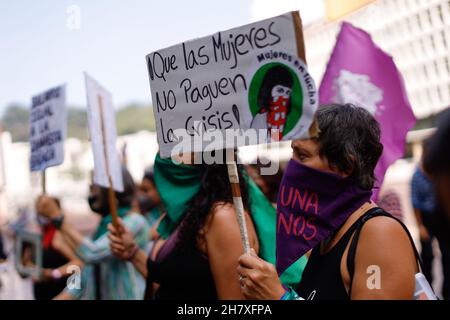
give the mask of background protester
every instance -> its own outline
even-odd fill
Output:
[[[115,300],[142,299],[144,293],[145,281],[141,275],[135,270],[129,262],[116,259],[110,251],[107,236],[107,226],[112,220],[108,200],[108,189],[92,184],[88,200],[91,209],[102,217],[96,231],[92,238],[85,237],[66,221],[61,211],[53,199],[42,195],[39,200],[39,207],[42,214],[50,218],[79,257],[86,265],[83,269],[81,277],[81,285],[68,288],[56,299],[72,299],[76,298],[95,299],[110,299]],[[122,169],[124,191],[120,193],[115,193],[118,209],[118,214],[122,219],[124,225],[136,239],[136,243],[139,248],[145,248],[148,241],[149,228],[147,222],[143,216],[130,210],[135,192],[135,186],[131,176],[126,169]]]
[[[36,300],[49,300],[55,297],[65,289],[67,283],[67,279],[70,274],[71,266],[76,266],[80,268],[84,265],[64,239],[62,235],[51,222],[51,221],[40,213],[40,204],[38,201],[36,208],[38,222],[41,228],[42,236],[42,277],[35,280],[33,284],[34,294]],[[55,198],[51,198],[54,202],[59,210],[61,210],[60,201]]]
[[[443,266],[444,280],[442,292],[442,296],[446,299],[450,299],[450,150],[449,146],[450,136],[450,109],[447,109],[437,121],[437,130],[431,138],[424,159],[424,170],[430,175],[435,187],[439,210],[436,216],[436,221],[434,231],[435,235],[438,240],[442,255],[441,257]]]
[[[437,130],[430,140],[428,152],[424,159],[424,165],[425,171],[431,175],[437,189],[437,196],[450,222],[450,150],[449,146],[450,136],[450,107],[440,117],[437,122]]]
[[[160,221],[164,216],[164,212],[159,193],[156,187],[153,174],[153,170],[149,167],[145,172],[140,185],[137,191],[136,201],[139,212],[146,217],[148,223],[150,227],[150,238],[152,242],[157,239],[158,235],[157,231],[157,227]]]
[[[265,195],[272,203],[276,204],[279,187],[283,176],[283,171],[280,166],[278,171],[274,174],[262,174],[262,168],[266,167],[261,163],[268,163],[268,160],[264,159],[260,159],[256,164],[251,164],[246,167],[248,174],[261,190]]]
[[[417,166],[411,181],[411,192],[412,204],[419,230],[419,234],[421,246],[421,257],[424,269],[423,272],[430,284],[433,280],[432,271],[432,266],[434,258],[432,243],[435,238],[435,231],[437,227],[439,212],[434,186],[429,176],[423,171],[422,162]],[[425,156],[428,150],[427,141],[423,142],[423,156]],[[448,253],[445,252],[442,254],[446,255]]]
[[[400,220],[404,220],[402,205],[400,196],[397,191],[393,190],[394,189],[390,189],[385,191],[384,191],[380,194],[380,198],[377,202],[378,206],[388,212],[394,217]]]
[[[255,254],[240,256],[238,271],[241,277],[242,294],[251,299],[291,299],[297,296],[296,291],[301,297],[311,299],[413,299],[415,284],[415,274],[418,270],[414,245],[406,227],[398,222],[370,201],[371,191],[375,181],[374,170],[382,151],[379,125],[370,113],[361,108],[347,104],[322,106],[317,112],[316,116],[320,130],[319,139],[297,140],[292,142],[294,154],[285,172],[281,186],[278,204],[279,219],[284,219],[283,215],[293,209],[310,222],[309,227],[314,226],[316,233],[302,233],[301,238],[295,235],[283,234],[284,226],[279,226],[277,237],[277,268],[279,272],[304,251],[313,248],[300,284],[295,290],[285,288],[280,281],[274,266],[266,262]],[[317,207],[319,212],[292,203],[292,208],[283,194],[288,190],[307,190],[311,193],[317,193]],[[382,273],[374,276],[380,276],[381,286],[369,287],[367,271],[369,266],[378,266]]]
[[[175,164],[169,159],[161,159],[158,155],[155,161],[155,181],[168,215],[161,221],[158,230],[161,236],[150,255],[141,250],[130,259],[147,279],[147,298],[164,299],[243,299],[236,271],[238,257],[242,254],[243,248],[232,200],[230,185],[226,165],[222,164],[208,165],[197,165]],[[275,214],[273,207],[252,180],[242,173],[242,167],[239,167],[241,189],[245,210],[250,242],[261,255],[273,261],[275,252],[274,242]],[[112,251],[121,258],[129,259],[134,251],[135,243],[126,230],[119,236],[114,228],[110,225],[111,231],[110,235]],[[296,277],[301,273],[304,260],[297,262]],[[180,265],[186,266],[180,269]]]

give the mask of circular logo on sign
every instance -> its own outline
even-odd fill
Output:
[[[285,140],[308,137],[308,129],[317,106],[317,92],[314,81],[308,72],[305,64],[296,56],[283,52],[266,51],[256,55],[256,62],[250,72],[248,79],[251,79],[248,91],[247,102],[249,109],[242,115],[248,127],[261,130],[267,130],[267,134],[272,140]]]

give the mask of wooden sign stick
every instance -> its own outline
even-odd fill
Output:
[[[231,187],[234,205],[240,229],[241,237],[245,253],[250,253],[250,247],[244,210],[239,183],[239,179],[236,161],[234,154],[234,150],[228,150],[226,152],[228,173]],[[295,34],[297,46],[297,55],[306,62],[304,43],[301,18],[297,10],[296,12],[292,12],[292,18],[293,16]],[[316,126],[311,126],[310,133],[312,136],[316,136]]]
[[[297,54],[299,58],[301,58],[307,65],[306,56],[304,42],[304,38],[302,28],[302,23],[300,15],[298,11],[295,11],[291,13],[293,18],[294,24],[295,38],[296,36]],[[311,124],[311,125],[309,129],[309,133],[311,138],[317,138],[319,135],[320,131],[316,120],[314,120]]]
[[[294,28],[296,40],[297,48],[297,53],[298,57],[302,59],[305,63],[306,65],[306,59],[304,43],[304,39],[302,29],[302,23],[301,18],[298,11],[291,12],[294,23]]]
[[[250,246],[247,228],[244,209],[239,182],[239,178],[236,160],[234,154],[234,150],[230,149],[225,150],[226,154],[228,174],[230,182],[234,205],[239,226],[240,230],[241,238],[243,245],[244,249],[244,253],[250,253]]]
[[[42,194],[45,195],[46,193],[46,169],[45,169],[41,171],[41,178]]]
[[[101,130],[105,164],[105,168],[108,179],[109,184],[108,191],[108,198],[110,213],[112,216],[112,222],[115,228],[118,229],[118,218],[116,201],[115,196],[115,192],[113,188],[112,178],[110,172],[109,167],[108,154],[108,150],[106,140],[106,132],[104,122],[104,116],[103,118],[104,113],[102,97],[98,94],[98,99],[100,118]]]

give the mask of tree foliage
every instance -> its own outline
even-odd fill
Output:
[[[118,135],[131,134],[143,130],[154,131],[155,127],[153,114],[150,106],[144,106],[135,104],[131,104],[119,109],[116,113],[116,123]],[[29,129],[29,111],[27,107],[16,104],[8,105],[1,119],[3,130],[11,132],[13,142],[28,141]],[[85,108],[73,107],[68,107],[67,113],[68,119],[68,124],[67,131],[68,137],[74,137],[85,141],[88,137],[87,113]]]

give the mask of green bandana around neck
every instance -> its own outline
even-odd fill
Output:
[[[158,227],[158,232],[162,238],[167,239],[176,228],[183,218],[190,202],[200,189],[201,185],[201,171],[199,167],[182,164],[175,164],[170,158],[162,159],[158,153],[156,156],[154,166],[154,180],[166,213],[166,215],[161,221]]]

